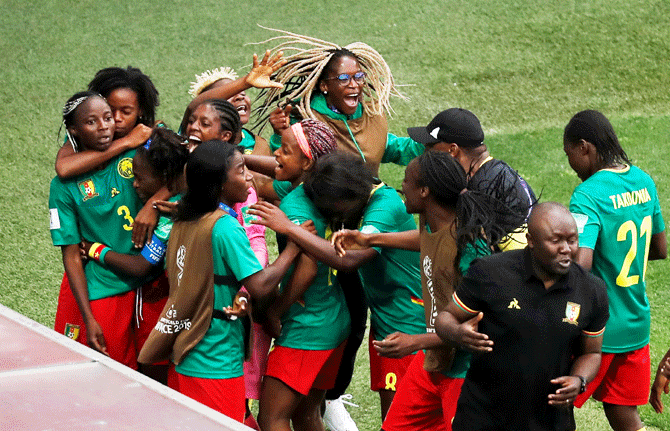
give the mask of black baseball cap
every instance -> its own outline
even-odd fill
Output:
[[[455,143],[462,147],[476,147],[483,144],[484,138],[484,134],[479,119],[471,112],[462,108],[451,108],[437,114],[426,127],[413,127],[407,129],[408,134],[414,141],[428,145],[436,144],[440,142],[451,143]]]

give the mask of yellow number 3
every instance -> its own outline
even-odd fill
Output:
[[[616,279],[616,285],[623,287],[628,287],[639,283],[639,275],[629,275],[630,268],[637,255],[637,245],[638,233],[636,225],[632,220],[628,220],[621,225],[617,233],[617,241],[626,241],[629,231],[631,234],[631,246],[625,258],[620,272]],[[642,279],[645,279],[646,270],[648,258],[651,239],[652,223],[651,216],[646,216],[641,223],[639,237],[641,238],[646,235],[646,241],[643,268]]]
[[[128,224],[124,224],[123,226],[124,230],[128,231],[132,231],[132,227],[134,220],[132,216],[130,215],[130,211],[128,207],[124,205],[118,208],[117,213],[118,215],[122,215],[124,219],[128,221]]]

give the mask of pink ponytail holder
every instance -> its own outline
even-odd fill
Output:
[[[312,153],[300,122],[299,122],[292,125],[291,128],[295,136],[299,146],[302,151],[308,159],[313,159]]]

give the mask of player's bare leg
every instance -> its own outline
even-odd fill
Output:
[[[292,421],[295,431],[323,431],[325,430],[322,418],[320,412],[322,401],[324,400],[326,391],[317,389],[311,389],[307,397],[303,398],[295,411]]]
[[[259,406],[258,422],[262,431],[291,431],[290,422],[301,400],[304,396],[291,388],[278,379],[266,375],[263,380],[262,388]]]
[[[644,428],[644,425],[641,420],[636,406],[627,406],[603,403],[604,411],[611,427],[615,431],[638,431]]]
[[[388,390],[381,390],[379,391],[381,411],[382,424],[384,420],[392,402],[396,391]]]

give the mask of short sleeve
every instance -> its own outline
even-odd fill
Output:
[[[217,221],[212,231],[212,247],[214,256],[220,256],[225,266],[236,279],[241,282],[244,279],[262,270],[262,268],[255,254],[251,248],[250,243],[243,228],[235,219],[227,214]],[[218,266],[215,262],[215,271]]]
[[[425,150],[425,146],[422,144],[415,141],[408,137],[398,137],[388,132],[385,151],[381,161],[383,163],[393,163],[404,166],[408,165],[411,160],[422,154]]]
[[[273,190],[274,190],[280,200],[290,193],[293,187],[290,181],[284,181],[274,180],[272,183]]]
[[[291,222],[297,224],[301,224],[311,219],[311,216],[314,212],[313,204],[306,196],[302,187],[298,187],[282,199],[280,205],[280,209],[284,212]]]
[[[483,278],[483,270],[481,260],[476,259],[472,263],[466,274],[462,279],[453,295],[453,300],[457,306],[467,313],[472,315],[476,314],[483,309],[483,296],[485,292]]]
[[[51,182],[49,198],[50,229],[53,245],[58,246],[77,244],[82,240],[77,221],[76,204],[66,185],[56,177]]]
[[[585,248],[594,249],[601,229],[601,222],[595,209],[595,206],[589,197],[579,190],[575,190],[571,198],[570,205],[570,210],[576,222],[579,236],[579,246]]]

